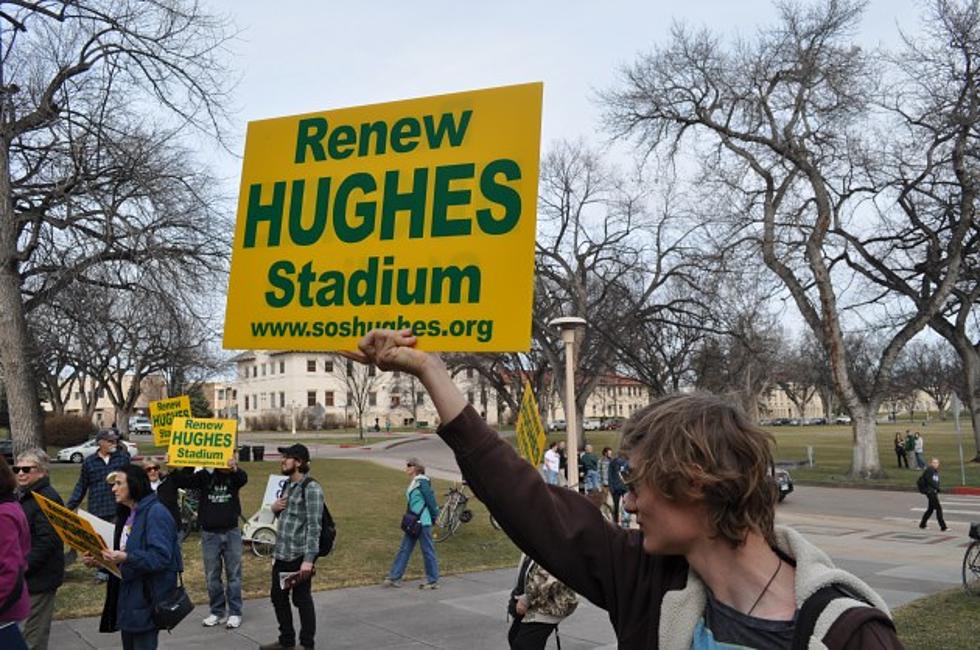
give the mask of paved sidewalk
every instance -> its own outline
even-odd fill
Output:
[[[430,648],[477,650],[507,648],[505,609],[516,568],[443,577],[439,591],[419,591],[412,582],[399,589],[388,589],[376,586],[332,590],[313,594],[317,612],[317,647],[321,649]],[[235,631],[202,627],[200,621],[208,614],[206,606],[199,606],[171,635],[160,633],[160,648],[250,650],[277,639],[277,623],[269,600],[251,600],[245,602],[243,627]],[[583,599],[576,612],[560,626],[562,650],[615,649],[615,637],[605,612]],[[98,634],[98,617],[54,622],[50,642],[51,649],[121,648],[120,634]],[[104,597],[100,590],[93,590],[93,597]],[[547,648],[557,647],[553,635]]]

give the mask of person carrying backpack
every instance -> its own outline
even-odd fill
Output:
[[[917,483],[918,490],[928,498],[928,505],[927,509],[924,513],[919,525],[920,529],[925,529],[928,521],[935,511],[936,517],[942,531],[947,531],[947,526],[944,520],[942,507],[939,501],[938,495],[940,491],[940,478],[939,471],[940,461],[936,458],[932,458],[929,465],[920,476]]]
[[[299,610],[300,624],[299,640],[301,648],[313,648],[316,628],[316,618],[311,592],[311,582],[315,572],[314,563],[321,554],[321,533],[326,513],[323,490],[319,484],[308,477],[310,457],[308,448],[300,443],[278,449],[281,455],[281,472],[290,479],[280,498],[272,504],[272,511],[278,515],[276,543],[274,549],[270,596],[279,626],[278,642],[262,645],[259,650],[284,650],[296,647],[296,634],[289,598],[292,591],[292,602]]]
[[[557,633],[559,623],[572,614],[578,606],[578,597],[572,590],[542,568],[528,556],[522,555],[518,568],[517,580],[508,605],[508,614],[514,619],[507,635],[511,650],[543,650],[552,632]],[[558,638],[558,648],[562,647]]]
[[[412,478],[406,491],[407,509],[402,525],[404,533],[401,544],[389,573],[382,583],[384,587],[398,587],[416,543],[419,542],[422,550],[427,581],[419,585],[420,589],[437,589],[439,576],[438,562],[431,534],[432,526],[439,514],[439,509],[423,464],[419,459],[413,457],[406,461],[405,473]]]

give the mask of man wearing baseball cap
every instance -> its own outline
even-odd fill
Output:
[[[282,474],[290,478],[281,496],[271,507],[278,517],[270,596],[279,626],[279,638],[277,642],[260,646],[260,650],[287,650],[295,647],[296,638],[289,592],[292,591],[292,602],[298,608],[300,621],[299,641],[302,648],[313,648],[316,625],[315,611],[311,594],[311,584],[315,561],[318,556],[324,497],[321,485],[308,477],[310,458],[309,450],[303,444],[294,444],[288,447],[280,447]],[[295,574],[282,583],[279,574]]]
[[[78,481],[66,505],[69,509],[76,510],[88,493],[88,512],[106,521],[114,523],[116,512],[116,502],[107,479],[108,475],[131,462],[130,456],[123,446],[117,444],[118,436],[110,430],[101,430],[97,435],[98,450],[83,461]],[[101,568],[96,571],[96,579],[103,582],[108,579],[108,573]]]

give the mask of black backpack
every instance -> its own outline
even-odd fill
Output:
[[[923,494],[929,494],[929,486],[927,478],[925,473],[920,475],[917,481],[917,487],[919,492]]]
[[[332,550],[334,546],[336,538],[336,527],[333,519],[326,504],[325,495],[324,500],[321,517],[321,527],[319,539],[319,544],[318,557],[323,557],[328,555]],[[306,488],[309,483],[315,481],[311,478],[307,477],[301,482],[302,498],[305,503],[306,496]]]

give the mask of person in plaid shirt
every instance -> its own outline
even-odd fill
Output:
[[[317,482],[308,478],[310,456],[307,447],[301,444],[296,444],[278,449],[282,455],[281,472],[290,479],[279,499],[271,507],[278,516],[277,535],[273,555],[274,559],[270,597],[273,604],[280,631],[278,642],[262,645],[259,650],[284,650],[294,648],[296,637],[289,597],[291,590],[293,603],[299,609],[300,625],[299,641],[303,648],[313,648],[316,622],[311,590],[311,582],[314,571],[314,564],[319,552],[319,541],[324,499],[322,488]],[[295,573],[284,584],[280,584],[280,573]]]

